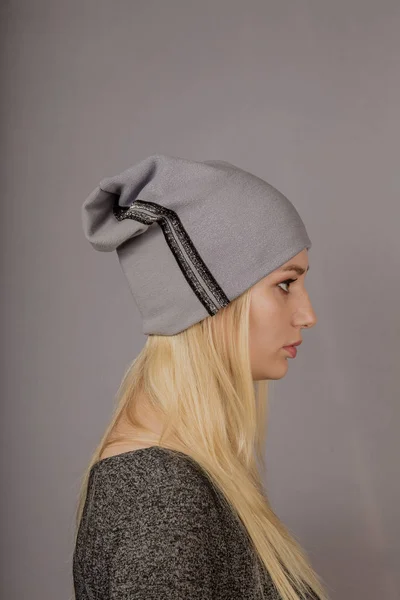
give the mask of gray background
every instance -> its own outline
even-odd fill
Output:
[[[70,596],[73,522],[79,479],[111,416],[114,395],[126,368],[145,343],[138,316],[115,255],[95,252],[84,238],[80,218],[81,203],[102,177],[113,175],[154,152],[201,160],[224,159],[261,176],[288,196],[302,215],[313,243],[307,285],[319,322],[304,337],[304,342],[285,379],[273,382],[266,481],[273,507],[309,553],[315,569],[325,578],[333,599],[399,599],[400,528],[399,509],[399,274],[400,4],[396,1],[211,1],[193,2],[185,0],[30,2],[21,0],[2,3],[2,160],[2,287],[1,458],[2,478],[1,543],[1,596],[8,600],[66,598]]]

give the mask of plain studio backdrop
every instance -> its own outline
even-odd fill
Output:
[[[282,191],[297,207],[313,242],[306,284],[318,318],[283,380],[273,382],[265,478],[273,507],[308,552],[315,570],[322,575],[334,600],[397,600],[400,596],[399,392],[400,336],[400,168],[400,5],[398,1],[239,0],[55,1],[8,0],[1,7],[2,123],[2,226],[1,519],[1,597],[7,600],[65,598],[70,596],[73,526],[80,477],[111,416],[114,396],[126,368],[145,343],[141,323],[115,253],[97,253],[83,237],[80,205],[103,177],[114,175],[151,154],[162,153],[199,160],[222,159],[255,173]]]

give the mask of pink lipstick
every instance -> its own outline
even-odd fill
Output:
[[[295,358],[297,354],[297,349],[293,346],[285,346],[284,348],[289,354],[292,358]]]

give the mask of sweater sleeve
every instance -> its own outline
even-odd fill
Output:
[[[218,575],[217,561],[224,555],[224,544],[223,531],[212,488],[205,481],[198,478],[192,478],[187,481],[173,477],[168,481],[163,481],[161,485],[147,487],[143,494],[138,493],[129,508],[118,522],[118,532],[113,549],[109,572],[109,600],[180,600],[187,598],[193,600],[208,600],[215,597],[216,579]]]

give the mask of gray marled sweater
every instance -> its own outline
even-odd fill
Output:
[[[76,600],[212,600],[254,600],[260,598],[256,580],[261,576],[266,598],[278,600],[279,596],[272,580],[252,550],[247,534],[240,527],[235,516],[222,501],[220,494],[212,484],[198,463],[186,454],[154,446],[122,453],[103,459],[93,466],[90,473],[87,496],[73,556],[73,575]]]

